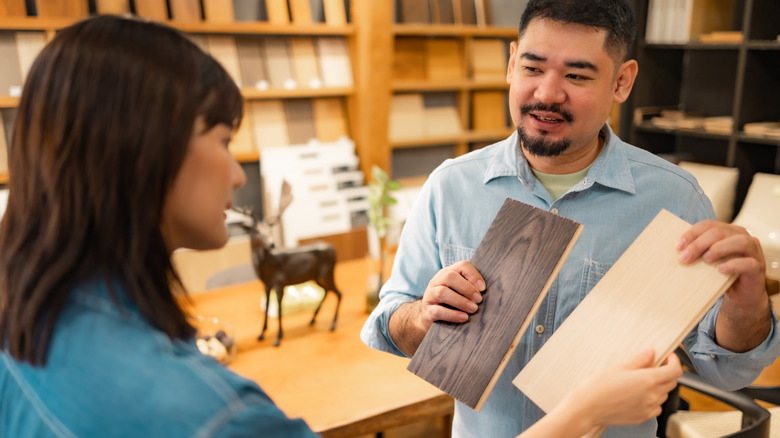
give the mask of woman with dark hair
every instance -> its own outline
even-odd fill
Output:
[[[245,175],[228,150],[228,143],[242,116],[242,98],[235,84],[217,63],[176,31],[158,24],[104,15],[65,28],[41,51],[30,72],[21,97],[9,155],[11,173],[9,202],[0,230],[0,437],[305,437],[314,435],[302,420],[288,419],[256,384],[230,372],[198,351],[188,316],[177,304],[176,292],[185,293],[169,258],[175,248],[214,249],[227,243],[224,210],[231,206],[231,190],[244,184]],[[679,361],[657,369],[645,369],[653,360],[649,352],[574,391],[556,411],[542,421],[527,436],[579,436],[593,426],[640,421],[652,416],[680,373]]]
[[[246,175],[227,149],[230,137],[242,118],[242,98],[236,86],[221,66],[178,32],[158,24],[102,15],[61,30],[40,54],[31,69],[20,101],[9,154],[10,169],[9,198],[0,237],[0,437],[43,437],[308,436],[313,435],[303,421],[287,419],[256,384],[238,376],[198,352],[187,314],[178,306],[174,292],[183,289],[169,258],[176,248],[214,249],[227,243],[224,210],[231,206],[231,190],[244,184]]]

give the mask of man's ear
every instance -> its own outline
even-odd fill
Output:
[[[638,72],[638,63],[634,60],[628,60],[620,66],[617,72],[614,84],[614,101],[618,103],[624,102],[628,97],[631,91]]]
[[[514,70],[515,58],[517,51],[517,43],[518,42],[514,41],[510,43],[510,53],[508,58],[507,73],[506,79],[507,83],[511,83],[513,72]]]

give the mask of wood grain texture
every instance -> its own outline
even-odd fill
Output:
[[[465,78],[464,60],[462,43],[458,40],[453,38],[431,38],[426,40],[426,72],[428,80],[459,80]]]
[[[507,105],[505,100],[506,92],[502,91],[476,91],[472,93],[472,129],[477,131],[484,130],[503,130],[507,129],[506,112]]]
[[[401,0],[401,22],[406,23],[421,23],[426,24],[431,22],[431,19],[428,1],[414,0]]]
[[[204,0],[202,2],[205,21],[213,23],[231,23],[235,21],[234,17],[235,13],[232,0]]]
[[[327,142],[334,141],[343,136],[348,136],[347,123],[342,100],[336,97],[330,97],[328,98],[319,98],[313,100],[313,108],[316,136],[320,141]]]
[[[318,59],[324,87],[351,87],[353,84],[353,80],[351,60],[349,50],[346,39],[342,37],[319,37],[316,41],[317,45]]]
[[[26,8],[24,0],[0,0],[0,17],[24,17],[27,15]]]
[[[0,96],[7,96],[11,94],[11,89],[17,87],[21,87],[23,83],[16,44],[16,39],[14,33],[8,32],[0,32],[0,60],[4,60],[0,65]]]
[[[511,199],[507,199],[482,240],[471,261],[484,278],[487,286],[479,311],[471,316],[468,322],[461,324],[435,322],[429,331],[408,366],[410,371],[446,392],[456,399],[478,411],[487,398],[535,313],[582,229],[581,225],[562,217]]]
[[[290,0],[289,4],[292,21],[295,24],[307,25],[313,22],[311,5],[310,0]]]
[[[430,0],[430,4],[432,19],[432,23],[443,24],[454,24],[454,13],[452,0]]]
[[[395,40],[393,62],[393,71],[392,78],[395,80],[424,80],[426,77],[425,39],[421,37],[397,37]]]
[[[322,86],[322,80],[313,38],[309,37],[292,37],[290,41],[292,64],[294,75],[299,87],[304,88],[318,88]]]
[[[285,108],[288,133],[290,144],[306,144],[312,139],[316,138],[316,134],[313,110],[312,101],[308,99],[289,99],[284,102]]]
[[[290,23],[290,19],[288,5],[286,0],[265,0],[267,17],[268,17],[268,22],[272,24],[286,24]]]
[[[82,18],[88,16],[88,4],[87,0],[35,0],[35,3],[38,17],[53,18]]]
[[[264,56],[262,51],[262,47],[257,39],[253,37],[236,37],[236,43],[241,73],[245,86],[254,87],[261,89],[268,87],[268,75],[264,61]]]
[[[237,84],[242,85],[243,81],[236,42],[234,37],[230,35],[224,35],[210,34],[206,36],[210,55],[217,60]]]
[[[128,0],[97,0],[96,3],[97,12],[100,14],[126,14],[130,12],[130,5]]]
[[[140,17],[145,18],[150,20],[163,21],[168,19],[168,12],[165,0],[134,0],[136,14]]]
[[[46,36],[44,32],[17,32],[15,37],[22,83],[24,82],[31,66],[37,56],[46,44]]]
[[[471,41],[469,59],[471,78],[476,81],[503,81],[506,77],[508,52],[504,40],[498,39],[485,39],[479,38]]]
[[[202,14],[201,5],[199,0],[169,0],[170,11],[172,20],[183,22],[196,23],[202,21]]]
[[[344,0],[323,0],[323,3],[325,19],[327,25],[338,26],[342,26],[347,24],[346,9],[345,10]]]
[[[582,380],[595,373],[628,360],[647,348],[653,348],[655,352],[655,365],[659,365],[693,328],[733,281],[735,277],[721,274],[716,267],[700,260],[688,265],[680,264],[675,246],[680,237],[691,225],[663,209],[637,238],[512,382],[525,393],[534,403],[547,412],[554,408],[566,394]]]

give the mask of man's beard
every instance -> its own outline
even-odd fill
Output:
[[[564,137],[563,139],[556,141],[549,140],[545,138],[546,132],[542,131],[542,137],[530,137],[521,126],[517,130],[521,146],[531,154],[540,157],[554,157],[558,156],[567,150],[571,145],[571,139]],[[557,113],[566,123],[570,123],[574,120],[570,113],[562,109],[557,105],[547,105],[540,103],[529,105],[525,105],[521,107],[521,115],[529,115],[533,111],[543,111]]]

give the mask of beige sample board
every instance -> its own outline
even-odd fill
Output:
[[[234,16],[235,14],[232,0],[203,0],[203,9],[206,22],[217,23],[230,23],[234,21]]]
[[[0,17],[24,17],[27,15],[26,8],[24,0],[0,0]]]
[[[426,40],[426,66],[427,78],[430,80],[461,80],[465,78],[463,60],[463,51],[462,44],[457,40],[453,38],[431,38]]]
[[[97,0],[96,2],[97,12],[100,14],[126,14],[130,12],[130,6],[128,0]]]
[[[152,20],[162,21],[168,19],[168,14],[166,2],[165,0],[134,0],[135,6],[136,14],[141,17]]]
[[[257,150],[254,144],[253,128],[252,126],[253,120],[250,106],[245,103],[244,106],[244,115],[238,129],[234,134],[228,150],[237,155],[246,154],[251,154],[257,152]]]
[[[460,324],[437,321],[432,325],[409,364],[409,370],[478,412],[500,376],[584,227],[564,217],[508,198],[498,212],[471,259],[471,263],[481,274],[487,286],[477,312],[471,315],[467,322]]]
[[[336,26],[347,25],[345,3],[344,5],[344,0],[323,0],[323,5],[326,24]]]
[[[298,24],[305,25],[312,24],[313,21],[312,16],[312,12],[310,0],[289,0],[290,13],[294,24]]]
[[[202,22],[202,14],[200,0],[169,0],[170,11],[173,20],[184,22]]]
[[[288,45],[288,38],[278,37],[267,37],[262,40],[265,64],[267,68],[269,82],[272,88],[297,88],[294,78],[290,57],[290,51]]]
[[[298,87],[303,88],[320,88],[322,85],[322,79],[320,73],[318,61],[313,38],[309,37],[292,37],[290,40],[290,51],[292,59],[292,65],[294,74]]]
[[[317,39],[317,47],[318,57],[323,83],[325,87],[351,87],[353,84],[352,70],[350,57],[346,39],[342,37],[321,37]]]
[[[411,93],[409,94],[396,94],[392,96],[391,103],[389,126],[389,137],[391,141],[400,141],[422,139],[425,135],[425,112],[423,96],[417,93]]]
[[[288,5],[286,0],[265,0],[268,22],[272,24],[286,24],[290,23],[290,19]]]
[[[506,78],[507,66],[507,49],[504,41],[499,39],[491,39],[479,38],[471,41],[470,61],[471,73],[472,79],[479,81],[504,81]]]
[[[507,129],[506,110],[507,106],[505,98],[506,94],[504,91],[476,91],[472,93],[472,129],[476,131],[486,131],[503,130]]]
[[[21,86],[23,85],[21,72],[18,57],[15,34],[10,32],[0,32],[0,60],[4,60],[0,65],[0,96],[18,95],[21,91]]]
[[[286,118],[285,108],[282,100],[269,100],[252,102],[250,106],[251,118],[253,124],[255,135],[255,143],[260,153],[264,148],[283,146],[289,145],[289,141]]]
[[[263,89],[268,87],[268,76],[264,62],[264,57],[261,46],[256,38],[252,37],[236,37],[237,50],[242,78],[245,86]]]
[[[297,145],[305,144],[316,137],[313,108],[311,99],[289,99],[284,102],[285,108],[288,131],[288,136],[290,144]]]
[[[626,361],[648,348],[655,350],[655,365],[659,365],[680,343],[736,278],[719,273],[716,266],[700,260],[686,266],[678,261],[677,241],[691,225],[663,209],[644,230],[518,375],[513,383],[538,406],[549,413],[568,392],[589,376]]]
[[[29,71],[35,59],[46,44],[46,37],[44,32],[16,32],[16,41],[19,64],[22,82],[24,82]]]
[[[234,36],[226,35],[208,34],[207,41],[209,52],[224,68],[235,82],[240,86],[243,82],[239,60],[239,56]]]
[[[336,140],[343,136],[347,136],[347,124],[342,100],[336,97],[328,97],[326,98],[318,98],[313,100],[313,109],[316,137],[323,142],[331,142]]]
[[[53,18],[82,18],[88,15],[88,0],[36,0],[35,3],[38,17]]]

